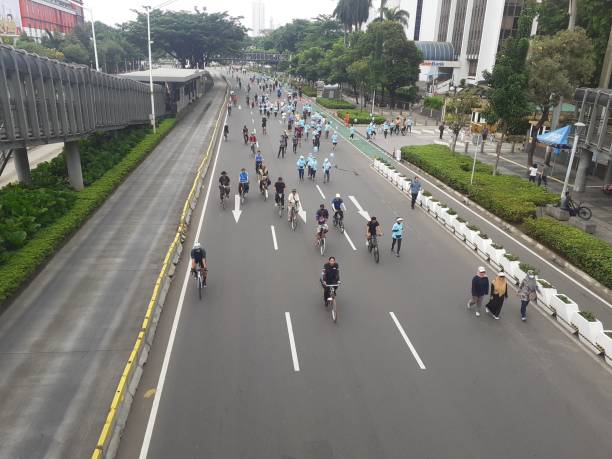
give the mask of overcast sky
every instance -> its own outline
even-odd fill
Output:
[[[272,17],[275,27],[291,21],[295,18],[308,18],[315,17],[319,14],[331,14],[338,0],[309,0],[305,2],[297,2],[289,0],[264,0],[265,8],[265,24],[268,28]],[[155,6],[162,3],[162,0],[85,0],[85,6],[93,8],[96,20],[112,25],[134,19],[135,15],[130,9],[139,9],[143,5]],[[201,9],[205,7],[208,12],[215,12],[226,11],[233,16],[244,16],[243,23],[248,28],[252,28],[252,0],[177,0],[164,9],[181,10],[192,10],[196,6]],[[88,16],[87,10],[84,15]]]

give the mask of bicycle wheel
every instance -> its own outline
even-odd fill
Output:
[[[338,224],[339,229],[341,234],[343,234],[345,230],[343,222],[343,220],[340,220]]]
[[[373,249],[374,253],[374,257],[377,264],[379,261],[379,253],[378,246],[375,246]]]
[[[294,213],[292,213],[291,222],[291,227],[294,232],[297,226],[297,221],[296,214]]]
[[[320,240],[320,252],[322,256],[324,255],[326,246],[326,238],[324,237],[323,236]]]
[[[268,197],[268,191],[266,188],[264,191],[264,200],[267,201]]]
[[[283,208],[280,202],[278,204],[278,214],[279,218],[282,218],[283,210]]]
[[[336,323],[338,322],[338,314],[337,303],[335,299],[336,298],[332,298],[332,306],[331,311],[333,322]]]
[[[592,216],[592,211],[588,207],[584,207],[582,206],[578,208],[578,215],[581,219],[585,220],[589,220]]]
[[[199,300],[203,299],[202,298],[202,280],[201,273],[202,272],[198,271],[197,281],[198,293]]]
[[[370,241],[367,245],[368,251],[370,254],[372,251],[372,249],[373,247],[371,242]]]

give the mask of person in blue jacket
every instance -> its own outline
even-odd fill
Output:
[[[304,170],[306,166],[306,162],[304,158],[304,156],[300,156],[296,164],[298,170],[299,180],[302,181],[304,180]]]
[[[466,305],[469,310],[473,305],[476,305],[475,314],[478,318],[480,316],[482,307],[483,299],[489,292],[489,280],[486,275],[486,271],[484,267],[480,266],[476,275],[472,278],[471,291],[471,298]]]
[[[392,228],[392,240],[391,251],[393,252],[396,245],[397,245],[396,257],[399,257],[399,254],[404,231],[403,218],[398,217]]]

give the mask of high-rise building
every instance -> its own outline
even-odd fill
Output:
[[[255,0],[252,4],[252,32],[254,36],[259,36],[265,28],[265,6],[263,0]]]
[[[23,31],[29,36],[36,39],[41,39],[47,32],[69,33],[76,25],[84,23],[83,14],[83,9],[78,5],[83,3],[81,0],[19,0],[22,26]]]

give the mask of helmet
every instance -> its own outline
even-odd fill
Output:
[[[327,162],[328,160],[327,156],[324,160],[324,162]]]
[[[340,193],[337,193],[336,196],[336,198],[340,198],[341,197]]]
[[[227,174],[226,171],[222,171],[221,174],[222,175],[226,175]]]
[[[304,156],[302,155],[301,154],[300,159],[304,159]]]
[[[195,249],[201,248],[201,245],[199,241],[195,241],[193,247]]]
[[[403,220],[403,218],[399,217],[395,220],[398,222],[402,222]]]
[[[292,190],[292,193],[296,193],[297,191],[296,187],[295,189],[294,187]]]

